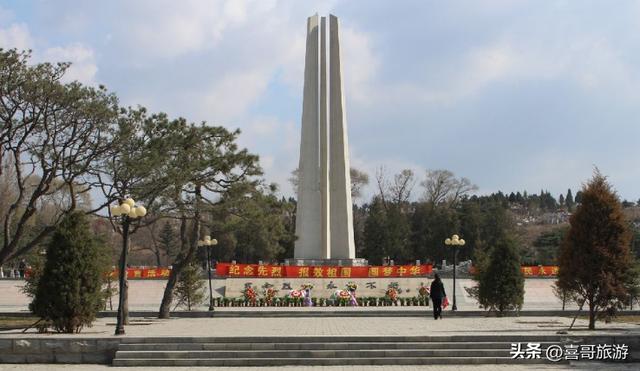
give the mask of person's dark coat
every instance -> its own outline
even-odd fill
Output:
[[[435,280],[431,283],[430,290],[430,295],[431,299],[437,300],[441,300],[442,299],[446,296],[446,292],[445,291],[444,286],[441,280]]]

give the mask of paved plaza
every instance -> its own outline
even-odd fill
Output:
[[[399,317],[311,317],[299,318],[277,317],[252,317],[176,318],[161,320],[152,316],[132,318],[132,324],[126,327],[127,337],[206,337],[327,336],[327,342],[334,336],[380,336],[513,335],[517,334],[552,335],[569,327],[572,317],[448,317],[445,311],[443,320],[434,320],[430,317],[431,307],[403,307],[402,310],[423,312],[425,316]],[[466,365],[444,366],[353,366],[277,367],[289,370],[419,370],[485,370],[490,371],[517,370],[635,370],[638,364],[605,364],[597,362],[581,362],[568,365],[547,364],[543,365]],[[79,335],[53,334],[38,334],[33,329],[25,334],[18,330],[0,332],[0,339],[29,337],[64,338],[114,338],[115,318],[99,318],[92,327],[84,329]],[[165,281],[131,281],[131,302],[133,310],[157,310]],[[598,323],[598,331],[587,331],[587,321],[578,319],[570,335],[640,335],[640,325],[631,323]],[[2,311],[26,311],[29,300],[20,291],[21,281],[2,280],[0,284],[0,307]],[[529,309],[560,309],[559,303],[547,293],[553,280],[527,280]],[[19,371],[23,370],[48,371],[112,370],[121,368],[102,365],[52,365],[0,364],[0,371],[8,370]],[[217,308],[219,312],[277,310],[314,311],[342,311],[399,310],[399,307],[333,307],[329,308]],[[469,298],[458,296],[460,310],[473,310],[478,309]],[[204,366],[200,369],[233,370],[257,370],[276,369],[272,367],[211,368]],[[158,367],[143,367],[138,370],[156,370]],[[462,288],[471,281],[460,280]],[[220,289],[222,281],[216,281],[216,288]],[[188,367],[172,368],[176,370],[188,370]],[[444,282],[450,288],[451,282]]]
[[[164,288],[166,284],[166,280],[130,280],[129,310],[157,311],[162,298]],[[562,308],[561,302],[553,295],[552,286],[555,280],[546,278],[531,278],[525,280],[525,297],[523,310],[558,310]],[[20,291],[25,281],[0,279],[0,312],[23,311],[28,310],[29,298]],[[462,311],[467,310],[479,310],[478,306],[475,300],[467,295],[465,289],[475,286],[475,281],[466,278],[457,280],[456,291],[458,309]],[[213,280],[214,297],[218,297],[224,294],[225,279]],[[450,298],[453,294],[452,279],[443,279],[446,291]],[[118,299],[116,295],[112,299],[113,310],[117,309]],[[577,309],[575,305],[567,305],[567,309]],[[199,310],[206,310],[206,305],[202,304]],[[402,307],[408,309],[414,307]],[[108,304],[106,309],[110,309]],[[385,307],[376,307],[380,309]]]
[[[382,336],[467,335],[490,335],[511,334],[552,335],[558,331],[569,328],[572,318],[566,317],[493,317],[447,318],[445,312],[442,320],[435,320],[425,312],[425,317],[318,317],[296,318],[279,317],[267,318],[220,317],[208,318],[185,318],[159,319],[150,317],[132,319],[132,325],[126,327],[127,336],[154,337],[187,336],[199,337],[258,336],[326,336],[376,335]],[[626,323],[598,323],[598,331],[587,331],[587,321],[578,319],[571,333],[584,334],[640,334],[640,325]],[[115,318],[100,318],[95,322],[93,327],[84,329],[79,335],[46,335],[44,336],[70,337],[112,337],[114,332]],[[35,336],[35,330],[22,335],[21,330],[0,332],[0,338],[8,337]],[[245,308],[245,310],[254,310],[258,308]],[[341,308],[346,311],[351,308]]]

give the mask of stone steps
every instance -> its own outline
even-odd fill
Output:
[[[152,367],[174,367],[215,366],[219,367],[228,366],[332,366],[357,365],[426,365],[457,364],[461,365],[472,364],[537,364],[548,363],[545,359],[515,360],[508,357],[394,357],[372,358],[350,358],[258,358],[250,359],[232,358],[208,359],[114,359],[113,366],[118,367],[135,367],[139,366]]]
[[[544,358],[531,360],[510,359],[511,342],[540,342],[543,350],[551,344],[560,344],[564,340],[557,336],[528,336],[524,335],[504,336],[478,336],[298,336],[276,337],[213,337],[196,338],[184,337],[150,338],[123,338],[119,346],[113,361],[113,366],[169,366],[173,367],[186,366],[282,366],[315,365],[417,365],[442,364],[477,364],[542,363],[547,362]]]
[[[455,349],[433,350],[413,350],[409,349],[391,350],[376,350],[362,349],[360,350],[307,350],[303,351],[297,350],[259,351],[255,350],[245,351],[236,350],[222,351],[163,351],[159,350],[151,351],[118,351],[115,358],[122,359],[141,359],[146,357],[156,359],[213,359],[236,358],[250,359],[257,358],[368,358],[397,357],[484,357],[509,357],[509,349]]]
[[[363,347],[363,342],[356,342],[326,343],[320,342],[318,343],[171,343],[121,344],[118,350],[125,351],[153,351],[160,348],[166,351],[240,350],[330,350],[359,349]],[[459,349],[461,342],[370,342],[365,344],[367,349],[387,349],[391,350],[400,349]],[[465,349],[504,349],[506,343],[502,342],[471,342],[464,345]],[[554,344],[551,342],[541,342],[544,348],[549,344]]]

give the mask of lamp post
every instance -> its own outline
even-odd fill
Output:
[[[217,239],[211,239],[211,237],[207,235],[203,240],[198,241],[198,246],[203,246],[206,248],[207,256],[207,268],[208,272],[209,290],[209,311],[213,311],[214,309],[212,294],[211,260],[210,247],[217,245]]]
[[[110,207],[110,213],[112,216],[119,217],[122,224],[122,234],[123,240],[119,274],[119,301],[117,317],[117,322],[115,331],[115,335],[125,335],[124,324],[124,311],[125,297],[124,293],[126,282],[126,273],[127,259],[129,244],[129,229],[131,221],[145,216],[147,212],[146,208],[143,206],[135,206],[135,201],[131,198],[127,198],[118,205]]]
[[[453,246],[454,251],[453,266],[453,300],[452,311],[457,311],[456,298],[456,268],[457,246],[465,246],[465,240],[460,238],[456,233],[452,237],[445,240],[445,244],[449,246]]]

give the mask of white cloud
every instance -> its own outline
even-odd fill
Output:
[[[226,74],[223,78],[215,82],[203,96],[199,104],[199,110],[204,113],[202,115],[218,122],[235,122],[244,115],[246,114],[248,107],[258,99],[264,92],[267,86],[270,72],[259,69],[255,70],[247,70],[240,72]]]
[[[241,1],[237,0],[217,1],[186,0],[178,2],[169,0],[162,1],[146,0],[147,1],[124,2],[121,7],[123,14],[122,22],[129,26],[117,31],[117,38],[129,45],[129,49],[141,57],[151,57],[174,58],[188,53],[199,52],[215,47],[229,30],[246,25],[252,22],[261,22],[261,16],[271,12],[276,5],[274,1]]]
[[[78,81],[85,84],[95,84],[95,77],[98,70],[93,50],[80,44],[74,44],[66,47],[54,47],[46,49],[40,59],[53,62],[72,62],[71,66],[67,71],[64,77],[64,82]]]
[[[366,102],[371,89],[370,86],[379,67],[380,63],[378,56],[374,54],[369,36],[364,32],[355,29],[350,27],[341,27],[340,32],[340,36],[342,43],[341,49],[344,74],[344,84],[346,93],[352,98],[357,101]]]
[[[26,24],[20,23],[15,23],[4,29],[0,28],[0,47],[7,49],[15,48],[19,50],[25,50],[29,49],[33,47],[33,40],[31,36],[28,28]]]

